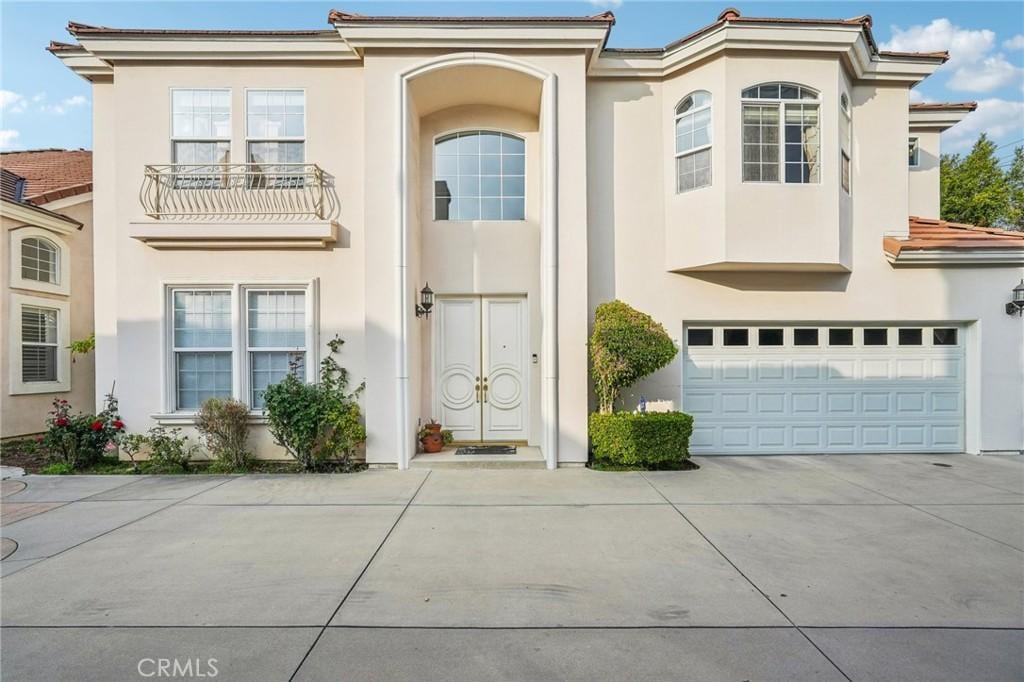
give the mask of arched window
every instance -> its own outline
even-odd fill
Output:
[[[743,90],[742,118],[743,124],[742,140],[743,158],[742,178],[744,182],[779,182],[781,177],[786,183],[818,183],[820,178],[819,92],[805,86],[777,82],[760,84]]]
[[[712,150],[711,94],[705,91],[695,91],[682,99],[677,106],[675,112],[675,146],[677,193],[683,192],[702,187],[710,186],[712,177],[711,166]]]
[[[844,92],[840,97],[840,158],[841,162],[840,175],[841,186],[846,193],[850,193],[851,158],[852,154],[852,122],[849,101],[847,96]]]
[[[37,237],[27,237],[21,241],[21,273],[22,279],[55,285],[59,284],[59,265],[60,251],[58,246],[48,239]]]
[[[498,221],[525,220],[525,140],[515,135],[491,131],[465,131],[441,136],[435,142],[434,155],[434,218],[438,221],[473,221],[477,220]]]

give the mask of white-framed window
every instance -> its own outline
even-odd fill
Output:
[[[69,348],[70,307],[68,301],[11,293],[10,341],[11,375],[10,394],[20,394],[62,392],[70,390],[70,353]]]
[[[446,134],[434,139],[434,221],[520,221],[525,219],[525,161],[525,139],[514,134],[488,130],[471,130]]]
[[[167,284],[167,318],[168,356],[166,361],[167,413],[193,413],[209,398],[233,398],[248,404],[253,411],[263,410],[263,392],[268,386],[278,382],[290,373],[297,373],[306,381],[315,381],[316,359],[312,356],[316,337],[314,309],[315,282],[227,283],[197,286],[182,284]]]
[[[254,409],[263,409],[263,394],[267,387],[282,380],[289,374],[304,376],[307,346],[306,303],[306,292],[304,288],[245,288],[246,308],[246,328],[248,404]]]
[[[206,399],[233,397],[233,385],[232,293],[230,289],[201,288],[197,289],[178,288],[171,291],[171,341],[175,411],[195,411]]]
[[[35,227],[14,228],[10,233],[11,245],[10,271],[11,275],[10,286],[14,288],[61,294],[70,294],[69,257],[68,247],[65,241],[50,231]]]
[[[920,166],[920,156],[919,137],[909,137],[908,142],[908,164],[910,168],[915,168]]]
[[[675,110],[675,138],[676,192],[680,193],[712,185],[712,98],[709,92],[701,90],[689,94],[680,101]]]
[[[840,180],[842,189],[848,194],[850,194],[852,143],[852,116],[847,95],[843,93],[840,97]]]
[[[250,173],[249,186],[264,188],[294,188],[302,186],[304,176],[300,166],[305,163],[305,146],[306,114],[305,91],[301,89],[246,89],[246,159],[248,164],[257,164],[256,171]]]
[[[230,162],[231,116],[231,90],[226,88],[200,89],[171,88],[172,121],[172,162],[176,164],[189,165],[220,164]]]
[[[819,94],[815,90],[796,84],[776,82],[757,85],[744,89],[742,93],[742,181],[747,182],[783,182],[791,184],[811,184],[820,182],[820,147]]]

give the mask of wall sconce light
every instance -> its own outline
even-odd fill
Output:
[[[426,316],[429,317],[434,301],[434,293],[430,288],[428,282],[420,292],[421,298],[420,303],[416,306],[415,311],[416,317]]]
[[[1011,302],[1006,303],[1006,313],[1010,315],[1019,314],[1024,315],[1024,279],[1022,279],[1020,284],[1017,285],[1012,291],[1012,297]]]

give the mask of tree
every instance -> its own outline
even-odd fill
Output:
[[[592,373],[601,413],[611,413],[620,392],[640,379],[669,364],[678,351],[663,326],[648,315],[634,309],[624,302],[615,300],[596,307],[594,327],[589,346],[592,364]]]
[[[1024,148],[1016,147],[1014,153],[1013,160],[1006,175],[1010,188],[1010,205],[1006,220],[1007,226],[1011,229],[1024,231]]]
[[[995,153],[997,146],[983,133],[976,142],[970,153],[965,158],[958,155],[942,155],[940,171],[941,203],[940,212],[942,218],[950,221],[985,226],[990,226],[1008,219],[1011,199],[1011,183],[999,166],[999,161]]]

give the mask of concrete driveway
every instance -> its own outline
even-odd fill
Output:
[[[702,458],[700,471],[649,473],[469,470],[372,471],[355,475],[200,477],[25,477],[26,487],[4,481],[3,535],[13,552],[3,561],[0,677],[5,680],[131,680],[170,676],[232,680],[756,680],[1024,680],[1024,458],[953,456]]]

